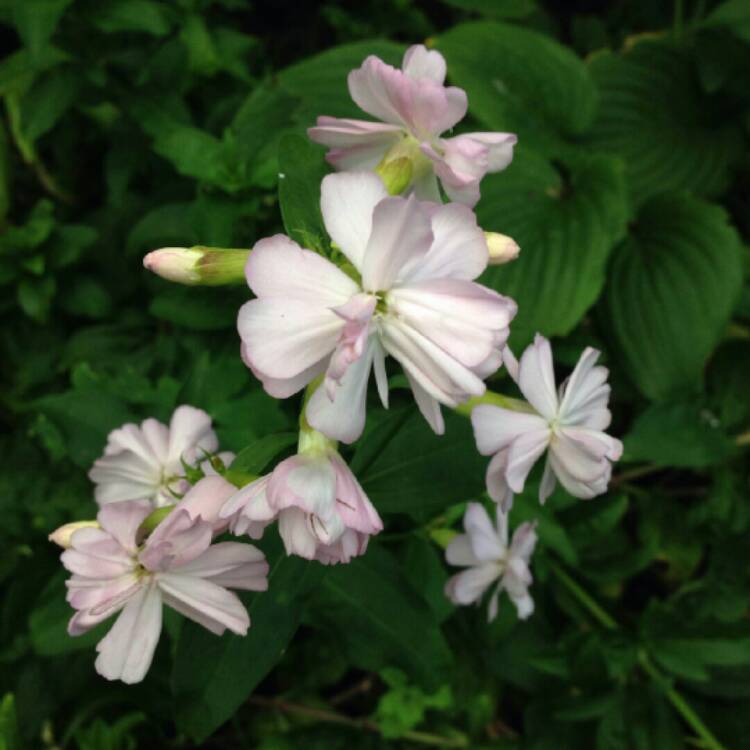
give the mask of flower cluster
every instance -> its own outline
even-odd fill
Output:
[[[537,458],[549,451],[539,493],[542,503],[552,492],[556,477],[571,494],[585,499],[604,492],[622,445],[604,432],[609,424],[607,370],[595,364],[599,353],[587,348],[569,379],[556,390],[550,343],[539,336],[517,362],[507,343],[517,303],[476,281],[489,264],[513,261],[520,250],[511,237],[481,231],[472,208],[479,199],[481,178],[510,164],[516,137],[506,133],[472,133],[443,138],[467,113],[466,93],[444,85],[447,65],[441,55],[418,44],[407,51],[400,71],[371,56],[348,77],[349,90],[356,105],[380,122],[320,117],[308,135],[329,148],[327,160],[339,171],[322,179],[319,208],[330,239],[330,252],[306,249],[282,234],[258,241],[251,251],[169,247],[146,256],[146,267],[170,280],[188,284],[236,283],[241,268],[254,297],[240,308],[237,325],[242,359],[272,398],[288,398],[305,389],[297,451],[262,476],[243,476],[237,487],[222,476],[234,455],[220,452],[209,415],[191,406],[179,406],[168,427],[153,419],[115,429],[90,473],[100,509],[96,520],[66,524],[49,537],[65,548],[61,561],[70,573],[68,599],[75,612],[68,631],[76,636],[119,612],[116,622],[98,646],[97,670],[107,678],[135,682],[145,677],[160,634],[163,603],[214,632],[244,634],[251,623],[242,602],[230,589],[264,591],[268,568],[263,553],[247,542],[217,540],[225,532],[257,541],[275,521],[287,554],[331,565],[365,554],[370,538],[384,529],[382,520],[338,450],[338,442],[353,443],[363,434],[371,372],[383,407],[389,403],[388,357],[400,365],[419,411],[438,436],[445,430],[441,406],[470,412],[479,452],[493,456],[487,471],[487,494],[496,502],[494,526],[483,505],[469,502],[464,517],[465,534],[456,535],[446,548],[446,562],[466,569],[449,579],[445,594],[459,606],[479,602],[490,587],[489,619],[496,617],[500,592],[505,590],[522,619],[532,614],[530,559],[537,540],[534,523],[521,523],[509,541],[508,512]],[[484,381],[504,366],[526,401],[488,394]]]

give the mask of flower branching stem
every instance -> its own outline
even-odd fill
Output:
[[[674,708],[700,739],[700,746],[709,750],[726,750],[683,696],[674,688],[670,679],[662,673],[645,650],[641,648],[638,653],[638,662],[642,669],[662,691]],[[619,626],[616,620],[608,613],[558,564],[552,567],[553,574],[600,625],[609,630],[618,630]]]

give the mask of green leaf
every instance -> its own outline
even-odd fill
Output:
[[[13,21],[19,35],[34,57],[45,47],[52,36],[63,14],[73,0],[25,0],[12,4]]]
[[[285,228],[288,236],[304,247],[321,252],[327,247],[327,237],[320,209],[320,184],[328,169],[324,160],[322,151],[304,138],[292,134],[282,137],[279,146],[279,201]]]
[[[742,283],[742,265],[738,238],[721,208],[685,195],[665,195],[653,199],[643,206],[627,240],[618,250],[612,263],[604,299],[611,321],[610,331],[632,379],[644,394],[651,398],[661,398],[697,383],[707,358],[717,343],[728,320]]]
[[[247,296],[242,290],[230,291],[226,288],[213,289],[203,287],[195,288],[171,286],[153,297],[149,307],[150,314],[156,317],[193,330],[210,331],[231,328],[235,322],[238,309]]]
[[[505,172],[486,177],[482,185],[482,197],[476,209],[479,224],[487,231],[496,231],[512,236],[522,248],[519,258],[508,265],[490,267],[481,280],[517,301],[520,310],[511,325],[512,343],[515,347],[527,344],[536,332],[550,336],[569,333],[599,296],[604,285],[606,264],[612,248],[623,235],[628,212],[627,194],[620,163],[605,156],[574,160],[568,167],[562,164],[557,166],[535,153],[520,147],[512,164]]]
[[[719,428],[718,419],[696,402],[684,403],[656,403],[640,415],[624,440],[625,449],[624,460],[651,462],[661,466],[668,466],[700,468],[720,463],[732,453],[733,446],[726,434]]]
[[[434,615],[418,591],[410,585],[394,558],[378,545],[371,542],[366,554],[346,564],[328,568],[312,603],[316,617],[329,624],[341,638],[341,644],[354,664],[363,669],[378,670],[387,665],[394,665],[406,672],[410,680],[430,690],[437,690],[447,676],[452,660],[451,652],[439,628]]]
[[[745,0],[726,0],[712,10],[702,23],[703,27],[712,28],[718,27],[727,29],[746,42],[750,42],[750,7]]]
[[[312,126],[318,114],[338,117],[362,117],[363,113],[352,100],[347,87],[347,76],[351,70],[359,67],[369,55],[378,56],[387,63],[399,66],[405,49],[403,45],[381,40],[370,40],[335,47],[313,56],[287,68],[277,75],[281,87],[302,100],[302,106],[298,114],[298,121],[307,126]]]
[[[520,18],[530,15],[536,8],[536,0],[441,0],[445,4],[465,11],[474,12],[489,18],[505,19],[510,18]]]
[[[109,0],[99,6],[93,16],[92,21],[95,26],[106,33],[125,32],[142,32],[157,36],[163,36],[169,33],[171,26],[168,7],[161,3],[150,0]]]
[[[321,566],[296,557],[286,557],[276,536],[271,550],[266,552],[270,563],[268,591],[242,596],[251,619],[251,627],[245,637],[226,634],[219,638],[195,623],[185,622],[181,630],[174,661],[173,690],[176,706],[176,720],[179,727],[199,744],[231,716],[282,657],[300,622],[305,592],[315,584],[323,570]],[[265,538],[261,545],[268,551],[269,543]]]
[[[722,106],[702,93],[694,74],[693,63],[687,48],[667,41],[644,40],[623,54],[604,52],[593,57],[589,66],[600,90],[600,108],[586,141],[593,147],[619,155],[625,160],[627,177],[635,203],[641,203],[655,194],[672,190],[690,190],[710,196],[719,194],[728,184],[730,163],[741,153],[741,139],[736,123],[727,117]]]
[[[47,321],[56,288],[55,278],[45,277],[38,279],[23,279],[17,289],[17,295],[18,301],[25,314],[37,322],[42,323]]]
[[[21,125],[25,138],[32,143],[53,128],[56,124],[75,102],[79,92],[79,80],[73,72],[64,68],[54,70],[38,79],[24,97],[21,102]]]
[[[446,434],[440,437],[434,434],[421,415],[413,408],[391,409],[386,417],[368,431],[365,438],[359,442],[351,463],[352,470],[379,511],[408,514],[418,518],[441,511],[453,504],[476,496],[483,491],[486,461],[476,450],[469,420],[451,413],[445,413]]]
[[[449,80],[467,91],[470,111],[490,130],[517,132],[521,143],[552,155],[564,151],[564,140],[584,132],[593,120],[597,100],[595,87],[583,62],[572,52],[552,39],[537,32],[501,23],[473,22],[457,26],[437,38],[435,47],[447,57]]]
[[[232,463],[229,474],[236,472],[247,474],[260,474],[278,454],[296,444],[299,436],[295,433],[288,432],[266,435],[260,438],[242,450],[236,457]]]

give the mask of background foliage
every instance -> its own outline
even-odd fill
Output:
[[[2,362],[0,523],[0,747],[123,750],[137,747],[310,748],[490,747],[679,750],[692,734],[667,700],[674,685],[727,748],[741,748],[750,732],[750,487],[746,452],[750,439],[750,295],[747,282],[750,186],[750,2],[535,2],[531,0],[329,0],[311,3],[231,0],[1,0],[0,7],[2,126],[0,130],[0,358]],[[87,471],[113,426],[152,414],[165,420],[177,403],[192,403],[212,413],[224,448],[250,447],[237,460],[249,471],[289,446],[289,439],[262,437],[295,429],[295,405],[267,399],[240,361],[233,319],[248,290],[179,289],[144,273],[143,252],[169,244],[246,247],[286,226],[310,246],[323,239],[315,191],[325,169],[321,149],[298,139],[317,114],[358,116],[345,87],[345,74],[371,52],[397,63],[406,44],[427,39],[447,57],[451,81],[469,92],[470,114],[461,129],[517,131],[518,154],[508,171],[485,178],[477,211],[483,228],[511,234],[524,249],[517,263],[487,271],[486,282],[519,300],[512,344],[522,347],[536,330],[554,337],[559,369],[569,368],[587,343],[601,348],[612,373],[616,435],[625,436],[626,453],[608,495],[585,504],[558,493],[540,509],[533,482],[516,503],[515,522],[538,516],[541,544],[534,560],[536,614],[523,624],[506,601],[496,622],[487,627],[482,610],[455,610],[441,594],[447,574],[439,543],[468,500],[482,497],[484,460],[476,455],[467,421],[454,415],[443,440],[431,435],[405,397],[387,413],[371,411],[365,439],[347,456],[387,525],[363,559],[331,569],[282,556],[276,540],[262,542],[272,562],[271,591],[247,600],[253,624],[248,638],[216,637],[175,617],[146,682],[136,688],[107,683],[93,673],[93,635],[68,639],[62,570],[45,534],[65,521],[95,514]]]

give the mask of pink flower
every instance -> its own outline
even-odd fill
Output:
[[[516,607],[519,618],[525,619],[533,613],[534,603],[527,590],[533,581],[528,565],[537,540],[534,523],[523,523],[516,529],[509,547],[507,517],[498,505],[496,529],[483,506],[477,503],[469,503],[464,516],[464,526],[466,533],[454,537],[446,549],[446,559],[449,564],[468,568],[448,579],[445,589],[446,596],[456,605],[465,605],[478,602],[490,586],[498,581],[489,603],[488,621],[494,620],[498,611],[498,599],[501,591],[505,590]]]
[[[571,495],[587,499],[605,492],[611,475],[611,462],[619,459],[622,453],[622,443],[604,432],[612,420],[608,405],[610,387],[607,383],[608,369],[594,365],[600,353],[592,348],[585,349],[570,377],[556,391],[551,348],[548,340],[538,334],[533,344],[527,347],[518,365],[506,350],[505,357],[507,367],[530,405],[529,412],[513,411],[491,405],[481,405],[474,408],[471,417],[478,448],[483,455],[494,455],[487,470],[488,493],[507,510],[512,502],[513,493],[521,492],[531,467],[544,452],[549,449],[539,493],[540,501],[544,502],[554,489],[556,477]]]
[[[333,439],[349,443],[357,439],[364,428],[367,384],[373,368],[382,403],[387,406],[386,353],[392,356],[403,366],[420,409],[436,433],[444,430],[439,403],[452,407],[486,390],[482,379],[497,369],[516,303],[472,281],[488,266],[487,244],[472,211],[464,206],[425,204],[413,198],[388,197],[379,178],[371,173],[345,173],[325,176],[321,190],[322,215],[331,238],[351,263],[361,281],[355,280],[324,258],[279,235],[257,243],[246,266],[247,282],[257,298],[243,305],[238,320],[244,359],[272,396],[288,397],[324,373],[325,382],[310,398],[306,416],[312,426]]]
[[[307,130],[311,139],[330,148],[326,159],[340,171],[373,170],[380,164],[406,157],[411,163],[412,190],[418,197],[439,202],[438,177],[451,200],[471,206],[475,205],[480,196],[479,185],[485,173],[501,171],[510,163],[517,137],[509,133],[470,133],[447,139],[439,137],[459,122],[466,114],[468,100],[464,91],[456,87],[445,87],[446,63],[440,52],[428,51],[422,44],[408,48],[399,71],[374,56],[368,57],[359,69],[349,73],[348,84],[351,97],[361,109],[381,122],[374,122],[319,116],[317,126]]]
[[[177,408],[172,416],[169,427],[151,417],[138,425],[129,423],[111,432],[103,456],[97,460],[88,475],[96,485],[95,496],[98,504],[127,500],[147,500],[157,507],[174,504],[189,487],[182,462],[192,465],[201,462],[207,474],[215,473],[208,462],[203,460],[205,453],[214,453],[218,447],[218,440],[211,426],[211,419],[207,413],[191,406],[184,405]],[[230,453],[223,453],[218,456],[227,464],[235,457]]]
[[[222,481],[216,477],[200,481],[157,527],[143,544],[138,529],[153,509],[147,501],[121,501],[105,504],[96,516],[101,528],[84,528],[73,532],[70,548],[61,555],[62,563],[72,575],[68,582],[68,601],[76,611],[67,630],[73,636],[80,635],[115,614],[120,613],[110,631],[97,645],[96,670],[107,679],[133,683],[141,681],[149,669],[161,630],[163,603],[220,636],[227,629],[244,636],[250,624],[248,614],[238,597],[227,588],[258,591],[266,591],[268,567],[262,552],[248,544],[225,542],[212,545],[213,526],[190,506],[192,493],[205,493],[204,482]]]

